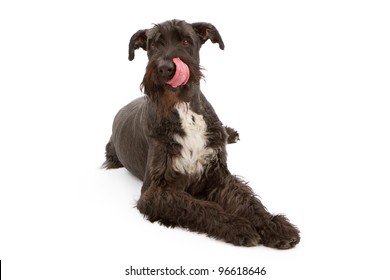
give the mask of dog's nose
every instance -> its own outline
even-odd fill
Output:
[[[164,60],[159,63],[157,67],[158,74],[163,78],[168,79],[172,78],[175,72],[175,65],[172,61]]]

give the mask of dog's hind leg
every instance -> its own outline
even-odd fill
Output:
[[[189,194],[183,191],[174,190],[170,188],[158,187],[151,186],[143,192],[137,203],[137,208],[152,222],[157,221],[166,226],[170,227],[180,226],[196,232],[205,233],[209,236],[240,246],[254,246],[259,244],[260,237],[255,228],[249,221],[241,217],[226,212],[216,203],[209,201],[196,199]]]
[[[239,133],[234,129],[230,127],[226,126],[225,127],[226,131],[228,135],[227,143],[229,144],[236,143],[240,140],[239,135]]]
[[[281,249],[288,249],[293,247],[300,242],[299,230],[285,217],[281,215],[274,215],[270,214],[253,192],[249,186],[240,179],[230,174],[225,177],[223,187],[213,188],[208,197],[209,200],[216,202],[224,208],[226,212],[242,217],[250,221],[255,227],[261,238],[261,244],[270,247]]]
[[[122,163],[119,160],[116,153],[114,145],[112,143],[111,138],[110,140],[106,146],[106,150],[105,157],[106,155],[106,160],[103,164],[103,167],[107,169],[110,169],[119,168],[123,167]]]

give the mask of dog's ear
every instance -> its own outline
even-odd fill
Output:
[[[146,50],[146,44],[147,38],[146,33],[147,29],[143,29],[145,30],[140,30],[135,33],[130,39],[129,48],[128,58],[131,62],[134,58],[134,51],[137,49],[141,47],[142,49]]]
[[[210,39],[212,43],[218,43],[221,50],[223,50],[225,46],[224,45],[223,41],[217,29],[212,24],[203,22],[196,22],[198,23],[193,23],[192,26],[195,31],[199,37],[201,41],[202,44],[206,42],[209,38]]]

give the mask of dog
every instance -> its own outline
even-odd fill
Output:
[[[141,87],[146,95],[133,101],[119,111],[114,120],[111,138],[106,146],[106,160],[103,166],[108,169],[124,167],[143,182],[141,194],[136,206],[141,213],[149,220],[170,227],[182,227],[195,232],[204,233],[211,237],[239,246],[252,246],[261,245],[281,249],[290,249],[300,242],[300,232],[284,215],[271,215],[249,186],[240,178],[231,174],[227,166],[226,144],[237,142],[239,135],[235,130],[222,124],[212,106],[200,90],[200,81],[203,77],[199,63],[199,52],[202,45],[209,40],[223,50],[224,44],[219,32],[213,24],[203,22],[191,23],[180,20],[171,20],[155,25],[149,29],[141,29],[130,38],[128,60],[134,60],[134,51],[141,48],[147,52],[148,62]]]

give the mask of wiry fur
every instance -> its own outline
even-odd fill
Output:
[[[224,44],[218,30],[210,23],[197,23],[189,24],[183,21],[173,20],[156,25],[152,29],[138,31],[132,36],[129,46],[129,60],[134,59],[134,50],[140,48],[146,50],[149,60],[142,84],[146,96],[135,100],[120,110],[114,120],[112,136],[106,147],[106,168],[115,168],[124,167],[143,181],[141,196],[137,203],[137,208],[152,222],[156,221],[171,227],[180,226],[236,245],[253,246],[261,244],[281,249],[287,249],[295,246],[300,240],[298,229],[283,216],[270,214],[249,186],[243,181],[230,173],[227,167],[226,144],[238,141],[238,134],[234,129],[223,126],[214,110],[200,90],[199,82],[202,77],[201,69],[199,65],[199,52],[201,45],[209,39],[223,50]],[[174,88],[166,84],[174,73],[172,61],[173,57],[178,57],[189,66],[190,78],[185,86]]]

